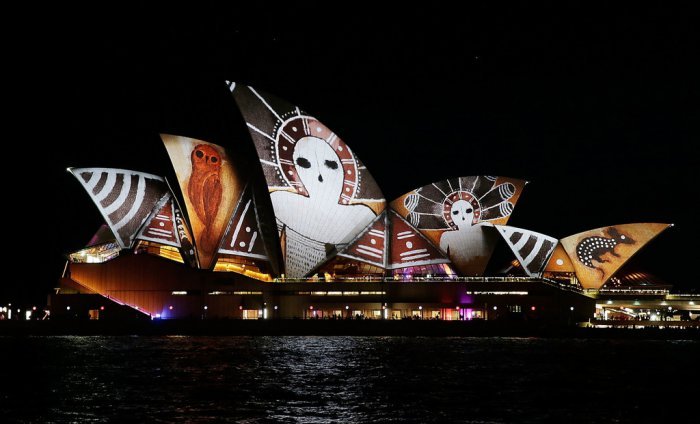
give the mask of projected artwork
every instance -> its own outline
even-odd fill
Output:
[[[339,256],[364,262],[381,268],[390,270],[427,265],[447,264],[450,260],[423,235],[409,223],[390,209],[385,211],[354,240],[342,251],[337,255]]]
[[[136,234],[159,202],[168,192],[167,186],[162,178],[151,174],[121,169],[101,168],[70,168],[69,170],[80,182],[98,208],[115,237],[117,242],[122,249],[130,247]]]
[[[192,267],[197,267],[197,259],[193,242],[192,243],[193,238],[186,222],[182,214],[181,209],[176,199],[173,196],[174,206],[174,213],[176,229],[181,246],[180,251],[186,263]]]
[[[425,265],[445,264],[449,263],[449,259],[422,234],[408,222],[402,218],[396,213],[390,210],[388,214],[391,231],[391,243],[389,269],[395,269]]]
[[[637,224],[626,224],[599,228],[570,236],[561,240],[561,244],[571,259],[577,276],[583,288],[588,289],[598,289],[603,286],[616,271],[640,249],[647,243],[671,225],[660,223],[639,223]]]
[[[218,252],[268,261],[269,261],[260,233],[257,216],[256,208],[250,188],[246,188],[233,215],[226,234]]]
[[[574,273],[575,271],[571,260],[559,241],[550,257],[544,270],[544,271],[548,272],[557,273]]]
[[[175,222],[175,217],[174,208],[171,195],[169,194],[160,202],[160,206],[155,209],[142,228],[137,237],[140,240],[150,241],[176,247],[180,247],[180,241],[178,237],[177,226]]]
[[[235,169],[231,164],[224,149],[220,146],[200,140],[185,137],[162,134],[162,138],[174,168],[184,198],[201,268],[211,268],[217,249],[242,190],[241,184]]]
[[[552,254],[558,242],[555,238],[532,231],[508,226],[502,226],[498,225],[494,226],[503,238],[528,276],[535,277],[540,275]]]
[[[510,216],[526,182],[521,180],[492,176],[473,176],[450,179],[430,184],[412,191],[393,201],[390,206],[425,234],[448,255],[457,269],[464,275],[482,275],[498,239],[497,233],[490,224],[505,224]]]
[[[386,210],[380,215],[342,251],[338,253],[338,256],[344,257],[364,262],[381,268],[386,269],[388,265],[388,254],[387,250],[388,244],[387,235]]]
[[[351,240],[370,223],[385,206],[385,201],[375,181],[347,144],[322,123],[293,105],[269,95],[260,93],[253,88],[229,83],[230,88],[247,124],[265,174],[285,254],[286,273],[288,277],[302,277],[327,258],[328,254]]]

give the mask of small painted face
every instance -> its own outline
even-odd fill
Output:
[[[454,202],[452,206],[450,211],[452,220],[458,229],[462,229],[470,227],[473,225],[474,215],[474,211],[473,207],[470,203],[465,200],[459,200]]]
[[[337,204],[343,185],[343,169],[338,156],[329,144],[319,138],[306,136],[297,141],[294,151],[293,160],[299,177],[311,198],[318,197],[321,201]]]
[[[191,155],[193,167],[200,168],[216,169],[221,167],[221,157],[217,150],[208,145],[201,144],[196,146]]]

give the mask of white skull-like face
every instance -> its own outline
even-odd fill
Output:
[[[454,202],[452,206],[450,211],[452,219],[458,230],[461,229],[465,229],[473,225],[474,214],[474,210],[472,205],[468,201],[464,200],[459,200]]]
[[[321,202],[337,203],[341,193],[343,184],[343,169],[338,156],[329,144],[321,139],[307,136],[300,139],[296,144],[294,151],[293,158],[297,173],[300,179],[308,193],[310,198],[318,198]]]

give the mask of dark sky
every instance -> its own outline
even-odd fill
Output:
[[[632,261],[632,266],[650,271],[680,287],[695,287],[683,268],[696,263],[692,245],[699,235],[692,204],[698,196],[698,157],[692,144],[698,140],[700,66],[697,27],[688,11],[664,8],[626,9],[569,7],[535,10],[529,6],[467,7],[466,13],[441,6],[381,13],[348,2],[346,10],[328,14],[309,6],[245,10],[232,6],[206,10],[142,10],[86,11],[92,18],[69,17],[79,11],[47,11],[26,26],[24,33],[40,36],[35,48],[17,48],[17,80],[29,118],[21,127],[28,138],[13,148],[33,158],[34,167],[45,176],[46,184],[28,191],[26,183],[14,184],[9,192],[23,204],[21,219],[33,236],[14,243],[29,271],[23,278],[2,283],[1,296],[40,300],[61,274],[65,252],[81,247],[100,224],[100,216],[76,181],[64,171],[67,166],[115,166],[162,174],[173,172],[157,133],[168,131],[224,144],[233,143],[230,118],[237,113],[222,81],[228,79],[249,84],[299,104],[339,134],[368,166],[389,200],[423,184],[448,177],[485,174],[519,177],[530,181],[509,223],[559,237],[602,226],[630,222],[673,222],[677,226],[662,235]],[[45,152],[30,146],[37,138],[51,147]]]

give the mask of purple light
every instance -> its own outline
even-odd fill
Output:
[[[469,304],[473,303],[473,296],[464,294],[460,296],[460,302],[458,303],[465,304]]]

